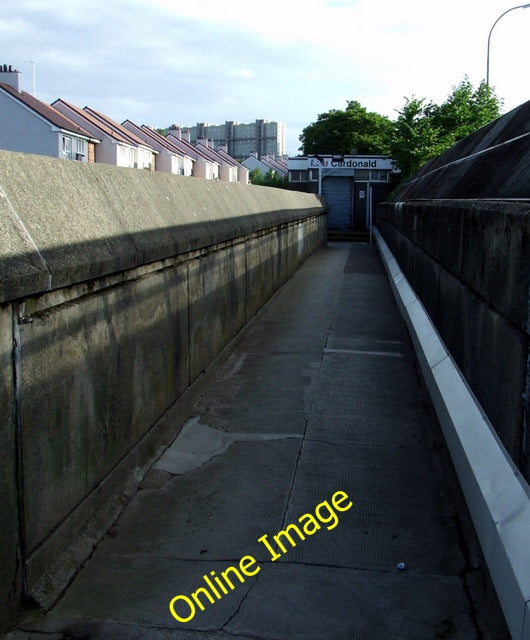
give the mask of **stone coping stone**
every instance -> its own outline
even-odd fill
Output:
[[[325,204],[314,194],[258,186],[207,180],[100,164],[84,163],[28,154],[0,151],[0,303],[93,279],[234,239],[269,228],[325,213]]]

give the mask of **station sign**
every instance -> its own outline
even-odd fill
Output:
[[[392,159],[387,157],[367,156],[355,156],[351,157],[345,156],[316,156],[307,158],[309,168],[317,168],[342,169],[346,170],[357,169],[393,170],[393,163]]]

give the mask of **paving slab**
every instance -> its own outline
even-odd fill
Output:
[[[238,614],[225,627],[237,636],[241,633],[270,640],[316,640],[342,638],[354,640],[426,640],[430,638],[448,638],[466,640],[476,637],[474,629],[466,608],[461,605],[466,598],[459,580],[455,578],[439,578],[435,581],[425,576],[402,575],[398,577],[382,572],[364,572],[327,567],[284,564],[266,568],[243,603]],[[274,618],[270,618],[268,611],[274,611]]]
[[[465,578],[471,571],[452,504],[447,504],[439,457],[439,430],[428,409],[410,343],[375,247],[336,242],[314,254],[277,294],[252,324],[177,436],[146,476],[138,491],[64,594],[49,611],[30,611],[19,619],[6,639],[135,640],[234,640],[380,640],[479,639]]]

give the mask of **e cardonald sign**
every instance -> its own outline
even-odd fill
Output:
[[[358,156],[352,157],[315,156],[308,158],[308,163],[310,168],[315,168],[352,169],[364,169],[391,170],[393,167],[391,158],[372,156],[362,157]]]
[[[344,160],[340,161],[334,160],[330,160],[330,167],[362,168],[377,168],[377,160]]]

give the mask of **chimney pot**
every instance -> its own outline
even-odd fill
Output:
[[[12,65],[2,64],[4,65],[0,65],[0,82],[4,82],[13,88],[18,92],[22,91],[21,90],[20,83],[20,72],[17,70],[12,68]]]

